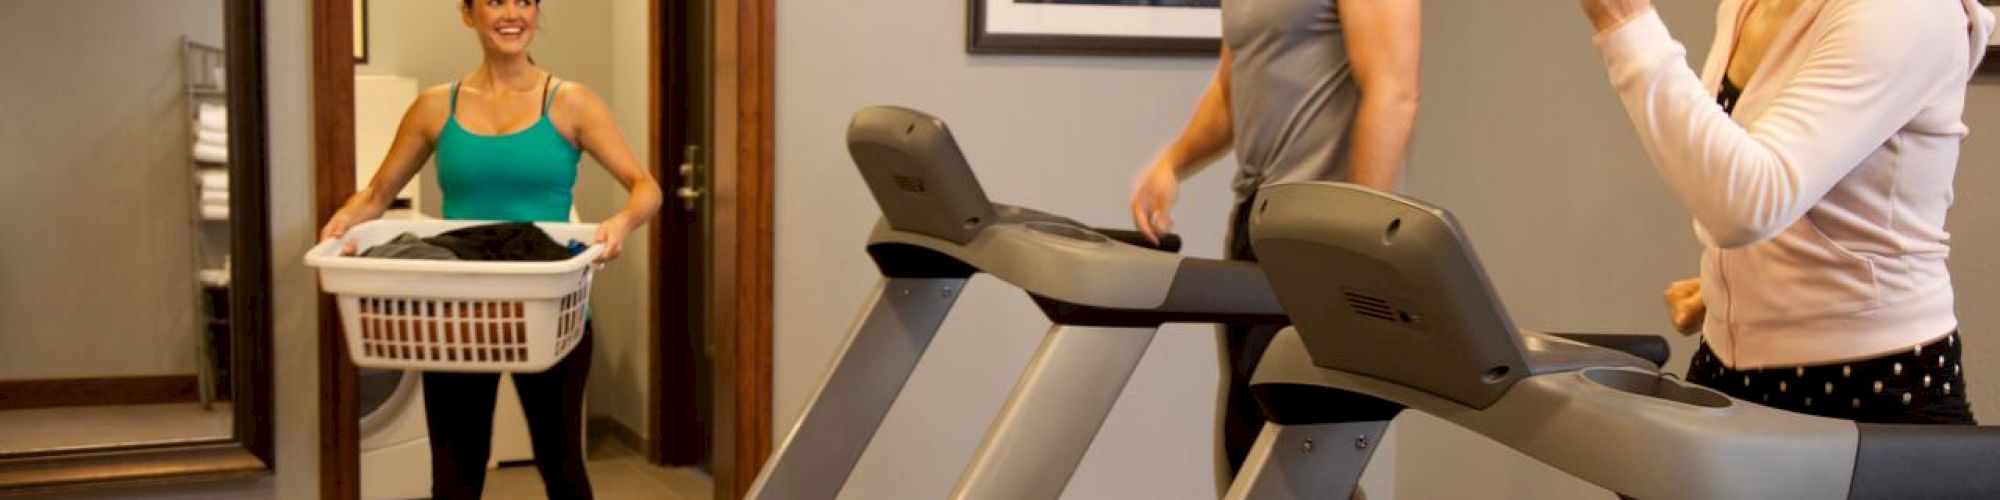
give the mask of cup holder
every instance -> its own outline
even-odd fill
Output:
[[[1732,406],[1731,399],[1713,390],[1687,383],[1676,378],[1663,378],[1650,373],[1615,369],[1586,369],[1581,372],[1582,376],[1594,383],[1624,392],[1706,408],[1726,408]]]

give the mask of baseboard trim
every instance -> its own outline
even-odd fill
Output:
[[[646,442],[643,436],[617,418],[605,415],[593,415],[587,417],[586,424],[587,450],[599,450],[603,444],[614,443],[634,452],[644,454]]]
[[[62,407],[182,403],[199,402],[197,375],[172,375],[0,381],[0,410],[9,410]]]

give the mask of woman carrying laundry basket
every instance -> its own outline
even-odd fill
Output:
[[[435,152],[445,219],[529,222],[567,222],[581,153],[589,152],[631,193],[623,210],[599,223],[592,243],[603,248],[598,263],[616,258],[627,235],[653,218],[663,198],[659,186],[630,151],[606,104],[590,88],[554,77],[534,64],[527,51],[539,26],[540,0],[462,0],[462,19],[478,38],[485,57],[480,67],[458,82],[426,89],[406,113],[377,175],[333,216],[319,234],[322,240],[341,238],[359,223],[379,218],[394,196]],[[433,493],[436,498],[477,498],[482,493],[499,373],[432,371],[423,374],[432,456]],[[550,498],[591,498],[581,444],[582,401],[591,358],[588,326],[571,353],[540,373],[513,374],[529,426],[536,462]],[[491,312],[468,308],[458,314]]]

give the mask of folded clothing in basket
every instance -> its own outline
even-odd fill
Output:
[[[557,243],[545,232],[533,224],[522,222],[472,226],[451,231],[426,239],[428,243],[449,249],[461,260],[499,261],[564,261],[575,255],[568,247]]]
[[[371,247],[360,255],[363,257],[401,259],[442,260],[458,260],[458,256],[448,248],[429,243],[415,233],[403,233],[389,242]]]
[[[442,260],[515,261],[560,261],[572,257],[584,247],[579,241],[567,246],[558,244],[545,232],[531,223],[503,223],[468,227],[446,232],[429,238],[421,238],[413,233],[405,233],[386,243],[372,247],[362,253],[362,257]]]

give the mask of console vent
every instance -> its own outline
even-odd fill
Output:
[[[1399,315],[1386,299],[1381,298],[1350,290],[1345,292],[1348,304],[1356,314],[1388,321],[1399,322]]]

